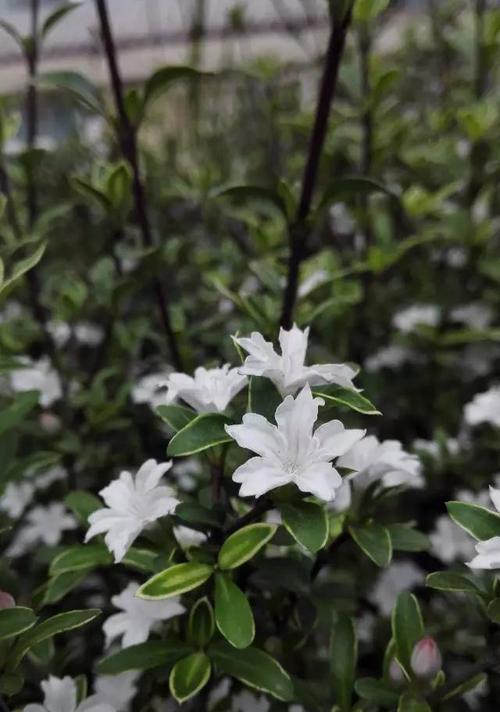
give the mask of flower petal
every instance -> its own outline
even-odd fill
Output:
[[[346,429],[342,423],[338,420],[333,420],[319,427],[315,432],[315,436],[319,439],[321,448],[327,455],[330,459],[344,455],[353,445],[364,437],[366,430],[356,429]]]
[[[240,447],[250,450],[264,457],[275,458],[279,458],[279,454],[282,450],[284,446],[283,438],[280,434],[277,427],[266,420],[263,416],[253,413],[248,413],[243,416],[243,422],[239,425],[231,425],[225,427],[227,433],[237,442]]]
[[[261,457],[254,457],[249,460],[238,468],[233,474],[232,478],[234,482],[241,483],[241,487],[239,492],[240,496],[253,496],[258,497],[271,490],[284,485],[290,482],[291,478],[290,474],[276,467],[273,462]]]
[[[325,501],[332,501],[335,497],[336,491],[342,484],[342,479],[337,470],[329,463],[313,463],[309,468],[301,470],[294,478],[297,487],[303,492],[310,493]]]

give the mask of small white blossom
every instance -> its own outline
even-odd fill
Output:
[[[271,342],[266,341],[260,333],[252,332],[251,336],[242,338],[233,337],[234,341],[249,354],[244,363],[239,369],[240,373],[252,376],[263,376],[268,378],[276,385],[282,396],[294,394],[305,385],[314,386],[329,384],[336,384],[349,389],[354,389],[352,381],[356,374],[356,370],[347,364],[318,364],[310,366],[305,366],[305,362],[309,332],[309,327],[303,331],[295,325],[288,331],[280,329],[279,339],[281,350],[281,356],[276,352]]]
[[[166,381],[169,375],[170,371],[161,371],[155,373],[149,374],[142,377],[136,382],[132,389],[131,394],[132,402],[141,404],[145,403],[149,404],[152,409],[154,409],[161,405],[165,404]]]
[[[36,544],[41,543],[51,547],[60,543],[64,531],[76,528],[77,524],[75,520],[65,509],[64,505],[58,502],[49,504],[45,507],[39,506],[32,509],[27,515],[23,526],[7,551],[7,554],[14,557],[22,555],[31,549]]]
[[[0,509],[9,515],[13,519],[18,518],[32,500],[35,488],[32,483],[26,482],[9,482],[6,487],[2,496],[0,496]]]
[[[381,572],[375,586],[370,594],[369,598],[379,609],[382,614],[386,616],[390,615],[399,594],[403,591],[411,589],[417,584],[424,584],[425,575],[423,571],[410,561],[396,561]]]
[[[118,712],[125,712],[130,708],[130,703],[137,693],[137,689],[136,682],[139,675],[138,671],[131,671],[113,675],[100,675],[95,678],[94,687],[97,697],[109,705]]]
[[[434,305],[413,305],[397,312],[392,319],[393,326],[404,333],[408,333],[413,331],[419,326],[424,325],[434,327],[438,324],[440,317],[440,310],[438,306]]]
[[[104,337],[104,331],[100,326],[87,322],[82,321],[76,324],[74,328],[74,333],[77,340],[84,345],[94,347],[100,344]]]
[[[298,297],[303,298],[307,296],[319,286],[323,284],[327,281],[329,276],[327,271],[323,269],[317,269],[308,276],[307,278],[303,280],[298,289]]]
[[[384,368],[396,370],[406,363],[413,361],[415,358],[415,354],[410,348],[400,345],[392,345],[382,348],[365,360],[364,367],[367,372],[377,372]]]
[[[53,340],[54,340],[57,347],[64,347],[69,340],[71,336],[71,328],[69,324],[65,322],[57,321],[48,321],[47,329]]]
[[[495,536],[487,540],[480,541],[475,545],[476,555],[467,565],[473,569],[486,569],[484,570],[500,569],[500,536]],[[490,487],[489,490],[490,497],[497,512],[500,512],[500,489]]]
[[[173,512],[179,502],[174,496],[171,488],[158,484],[162,476],[171,466],[171,462],[158,463],[151,458],[141,466],[134,479],[130,472],[125,471],[109,485],[99,492],[107,506],[89,515],[90,527],[85,538],[86,542],[95,536],[106,532],[104,540],[109,550],[114,554],[115,562],[121,561],[134,541],[149,524],[162,517]]]
[[[141,643],[147,640],[152,630],[156,628],[160,622],[185,613],[185,608],[180,603],[179,597],[172,597],[165,600],[153,601],[137,598],[135,594],[140,586],[132,581],[121,593],[112,597],[112,604],[122,612],[109,616],[103,626],[107,645],[117,638],[121,638],[121,646],[124,648]]]
[[[44,693],[44,700],[43,704],[30,704],[24,707],[24,712],[115,712],[114,708],[97,695],[92,695],[79,704],[77,702],[77,690],[75,682],[69,677],[59,678],[50,675],[48,679],[40,683]]]
[[[354,474],[349,476],[355,487],[364,486],[375,480],[381,480],[385,487],[392,487],[404,484],[415,486],[421,486],[420,471],[421,466],[418,457],[403,450],[401,443],[395,440],[379,441],[376,436],[370,435],[357,442],[350,450],[337,461],[338,466],[354,471]]]
[[[436,519],[434,531],[429,536],[432,546],[432,553],[445,563],[449,564],[456,560],[463,560],[468,558],[474,554],[474,544],[469,535],[457,525],[446,515],[442,515]]]
[[[364,430],[355,429],[347,430],[340,421],[334,420],[320,426],[313,432],[313,427],[317,419],[319,405],[325,404],[321,398],[313,398],[310,388],[307,384],[295,398],[289,394],[278,407],[275,414],[276,425],[270,423],[263,416],[252,413],[245,414],[241,425],[226,426],[226,431],[243,448],[253,451],[258,454],[236,469],[232,480],[241,484],[240,495],[258,497],[271,490],[293,482],[302,492],[310,493],[326,501],[334,499],[337,490],[342,483],[341,477],[330,461],[346,453],[364,434]]]
[[[169,375],[166,382],[167,390],[166,403],[170,404],[179,399],[183,401],[200,413],[216,411],[221,412],[225,410],[230,402],[247,384],[247,378],[241,374],[237,368],[230,368],[230,364],[226,364],[222,367],[210,369],[199,367],[194,371],[194,377],[181,373],[173,373]]]
[[[489,389],[488,391],[475,395],[472,401],[465,406],[464,417],[465,421],[468,425],[473,426],[483,423],[488,423],[500,428],[500,385]]]
[[[493,318],[493,311],[488,305],[480,303],[473,303],[475,302],[464,305],[461,305],[451,310],[450,314],[450,318],[452,321],[462,323],[472,329],[484,329],[489,326]]]
[[[60,380],[58,375],[53,369],[48,358],[42,358],[36,362],[28,358],[24,357],[20,360],[25,367],[15,370],[10,373],[10,380],[12,389],[17,392],[23,392],[33,390],[37,390],[40,394],[39,401],[41,406],[48,407],[62,396],[62,390]]]
[[[198,547],[207,540],[207,536],[203,533],[185,526],[180,525],[173,528],[173,531],[176,539],[182,549],[188,549],[192,547]]]
[[[192,457],[188,457],[178,461],[174,465],[172,474],[176,480],[178,487],[188,492],[196,489],[198,476],[202,473],[202,468],[199,459]]]

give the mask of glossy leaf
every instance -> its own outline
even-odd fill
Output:
[[[204,413],[197,416],[177,433],[170,441],[167,450],[167,456],[177,457],[191,455],[195,454],[224,443],[232,442],[232,438],[226,433],[224,426],[231,422],[227,417],[219,413]]]
[[[472,593],[480,595],[484,595],[483,591],[471,580],[466,575],[446,571],[430,573],[426,579],[426,585],[431,588],[442,591],[463,592]]]
[[[481,506],[464,502],[454,501],[445,503],[451,517],[458,525],[469,533],[478,540],[486,540],[496,536],[500,536],[500,515],[492,511]]]
[[[337,404],[345,406],[357,412],[367,415],[382,415],[372,403],[359,392],[341,387],[337,385],[327,385],[325,386],[319,386],[312,389],[314,395],[324,398],[326,405],[332,404]]]
[[[169,678],[169,685],[170,691],[174,698],[181,704],[196,695],[207,683],[211,674],[211,665],[210,660],[206,654],[202,652],[196,652],[178,661],[172,669]]]
[[[215,629],[214,611],[208,598],[204,597],[195,602],[190,611],[189,615],[187,632],[189,640],[195,645],[199,647],[205,647],[213,636]]]
[[[192,649],[190,645],[181,641],[173,640],[163,640],[159,641],[150,641],[128,647],[106,657],[97,664],[97,670],[99,674],[112,675],[134,670],[142,671],[158,667],[166,668],[173,664],[190,653]]]
[[[255,625],[252,610],[245,595],[227,575],[217,574],[215,580],[215,618],[218,629],[227,640],[236,648],[247,648],[253,641],[255,634]]]
[[[392,545],[388,530],[384,527],[375,523],[361,527],[351,527],[349,530],[354,540],[362,550],[377,566],[384,567],[389,565],[392,557]]]
[[[411,667],[410,662],[413,649],[416,643],[424,637],[424,629],[422,617],[418,602],[414,595],[408,592],[402,592],[398,598],[392,616],[392,627],[393,637],[395,642],[397,658],[408,674],[411,674]]]
[[[141,598],[149,600],[159,600],[179,595],[186,592],[197,588],[210,578],[213,572],[213,567],[209,565],[193,562],[188,562],[175,565],[157,574],[151,578],[139,588],[136,595]]]
[[[299,502],[286,504],[280,506],[284,526],[297,542],[313,553],[324,547],[328,539],[329,529],[327,516],[325,510],[321,505],[310,502],[303,501]]]
[[[78,570],[95,568],[99,566],[105,566],[110,565],[113,561],[113,557],[104,545],[93,544],[95,545],[79,545],[73,546],[60,553],[52,562],[50,568],[50,574],[55,575]]]
[[[337,622],[333,627],[330,646],[330,662],[333,686],[337,705],[341,712],[349,712],[351,708],[351,701],[357,661],[357,641],[352,619],[344,615],[339,615]]]
[[[182,406],[174,405],[165,405],[157,407],[156,411],[160,417],[175,434],[180,430],[181,430],[193,420],[196,418],[197,414],[196,412]]]
[[[0,640],[2,640],[16,636],[31,628],[35,625],[37,618],[35,614],[30,608],[17,606],[0,610]]]
[[[256,523],[244,527],[235,532],[228,537],[222,546],[219,552],[218,559],[219,566],[223,570],[233,569],[240,566],[255,556],[258,552],[275,534],[277,526],[265,523]]]

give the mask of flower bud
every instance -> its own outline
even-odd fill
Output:
[[[0,609],[11,608],[15,606],[15,600],[12,596],[12,595],[6,592],[0,590]]]
[[[414,647],[411,658],[411,668],[417,677],[431,679],[438,673],[442,666],[442,657],[438,647],[433,638],[427,636],[418,642]]]
[[[61,427],[61,422],[59,417],[51,412],[47,411],[41,414],[39,418],[39,422],[42,428],[49,434],[53,434],[59,431]]]
[[[397,659],[393,657],[390,662],[388,672],[389,680],[396,685],[401,685],[405,680],[405,676],[401,667]]]

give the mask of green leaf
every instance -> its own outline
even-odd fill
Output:
[[[158,569],[156,564],[159,555],[158,552],[152,551],[148,549],[143,549],[135,547],[131,547],[124,556],[121,562],[124,565],[146,573],[155,573]]]
[[[101,660],[97,665],[97,672],[101,674],[112,675],[133,670],[142,671],[158,667],[167,668],[191,652],[192,648],[189,644],[175,640],[150,641],[125,648]]]
[[[110,213],[112,207],[111,202],[105,192],[81,177],[73,176],[71,179],[72,186],[83,196],[100,209],[106,214]]]
[[[339,404],[366,415],[382,415],[372,403],[358,392],[353,390],[347,389],[337,385],[327,385],[325,386],[319,386],[312,389],[313,395],[321,397],[325,399],[327,405],[332,403]]]
[[[454,573],[454,572],[441,571],[429,574],[426,579],[426,585],[431,588],[438,590],[445,591],[462,592],[473,593],[479,595],[484,595],[483,591],[471,580],[463,574]]]
[[[12,696],[17,694],[21,691],[24,684],[24,678],[20,674],[14,673],[7,673],[0,676],[0,693],[8,696]]]
[[[391,524],[385,526],[388,532],[391,540],[393,550],[411,552],[427,551],[430,546],[430,542],[427,536],[419,531],[409,526],[402,524]]]
[[[356,0],[354,4],[354,19],[355,21],[367,23],[372,21],[389,6],[390,0]]]
[[[348,178],[335,179],[329,183],[324,192],[320,204],[320,208],[326,207],[329,204],[345,200],[345,199],[362,195],[369,195],[373,193],[384,193],[399,203],[399,198],[385,186],[378,182],[372,179],[363,177],[346,177]]]
[[[90,609],[86,610],[76,610],[63,613],[54,616],[34,626],[19,638],[9,658],[8,665],[8,670],[15,670],[26,654],[32,647],[37,645],[41,642],[58,634],[78,628],[90,622],[100,615],[101,611],[97,609]]]
[[[211,604],[207,597],[199,598],[195,603],[191,609],[189,615],[187,631],[188,639],[195,645],[202,648],[206,646],[213,636],[215,629],[214,612]]]
[[[227,640],[237,649],[247,648],[253,641],[255,634],[255,625],[252,610],[244,593],[225,574],[216,574],[215,583],[215,618],[218,629]]]
[[[92,494],[82,490],[75,490],[66,496],[65,503],[68,507],[83,524],[88,525],[88,518],[94,511],[103,508],[103,504],[99,498]]]
[[[223,641],[217,641],[209,646],[209,655],[212,660],[222,672],[235,678],[247,685],[267,693],[282,701],[291,701],[294,696],[293,684],[289,676],[279,663],[267,653],[251,646],[240,650]]]
[[[30,608],[17,606],[0,610],[0,640],[10,638],[18,635],[31,628],[35,625],[37,619],[34,613]]]
[[[53,27],[69,13],[81,5],[81,2],[68,2],[55,9],[53,12],[49,14],[42,25],[41,34],[42,39],[44,40]]]
[[[180,80],[198,80],[205,77],[213,76],[212,73],[204,72],[192,67],[180,65],[178,66],[165,66],[158,69],[146,80],[144,91],[144,105],[146,105],[165,91],[174,83]]]
[[[488,616],[492,621],[496,623],[500,623],[500,598],[496,598],[489,603],[487,608],[487,612]]]
[[[43,597],[43,604],[47,605],[56,603],[63,599],[66,595],[86,579],[89,570],[79,570],[58,575],[50,579],[47,583]]]
[[[214,195],[215,198],[229,198],[238,202],[255,201],[267,203],[278,209],[287,220],[287,204],[281,195],[277,192],[271,189],[259,186],[249,185],[239,185],[218,190]]]
[[[39,396],[39,391],[27,391],[27,392],[16,394],[14,402],[9,406],[3,408],[0,414],[0,435],[18,426],[25,418],[28,413],[38,404]]]
[[[330,648],[330,661],[333,685],[336,702],[341,712],[349,712],[351,708],[351,701],[357,661],[357,642],[353,622],[350,617],[340,614],[336,623],[333,627]]]
[[[211,510],[197,503],[192,503],[182,502],[175,508],[175,517],[180,519],[189,524],[193,524],[201,526],[219,528],[221,524],[220,520],[216,514]]]
[[[81,74],[73,71],[62,71],[58,72],[50,72],[38,75],[37,82],[42,87],[65,90],[69,92],[82,104],[91,111],[105,116],[104,108],[101,102],[97,88],[93,85],[91,81]]]
[[[221,569],[225,570],[237,568],[255,556],[258,552],[274,535],[277,529],[276,525],[261,522],[243,527],[229,536],[221,547],[218,557],[218,562]]]
[[[12,290],[18,280],[26,273],[35,267],[40,261],[45,251],[47,245],[46,242],[42,242],[32,254],[16,263],[10,277],[2,282],[0,289],[0,294],[2,298],[7,296]]]
[[[396,648],[397,659],[409,675],[411,675],[411,667],[410,662],[413,649],[416,643],[424,637],[424,629],[422,617],[419,605],[415,596],[408,592],[403,592],[398,597],[392,616],[392,630]]]
[[[73,571],[77,571],[83,569],[89,570],[101,566],[107,566],[113,564],[113,557],[104,545],[95,544],[93,545],[75,545],[63,551],[52,561],[49,572],[52,576]]]
[[[487,674],[482,672],[459,684],[451,690],[442,698],[443,702],[456,697],[461,697],[466,693],[473,690],[480,685],[484,683],[487,679]]]
[[[359,697],[373,704],[394,709],[395,706],[398,702],[398,693],[394,692],[387,684],[380,680],[368,677],[359,679],[355,682],[354,688]]]
[[[144,583],[139,589],[136,595],[147,600],[153,600],[164,599],[181,594],[194,589],[200,586],[211,577],[214,568],[210,565],[193,562],[188,562],[175,565],[157,574]]]
[[[224,426],[231,423],[230,419],[219,413],[204,413],[197,416],[174,436],[170,441],[167,450],[167,455],[175,457],[185,456],[195,454],[224,443],[232,442],[232,438],[226,433]]]
[[[201,652],[196,652],[180,660],[176,663],[171,671],[169,678],[169,685],[170,691],[177,702],[181,704],[195,695],[207,684],[211,674],[211,664],[209,659],[205,653]]]
[[[486,540],[500,535],[500,515],[481,506],[458,501],[451,501],[446,503],[449,515],[458,525],[478,540]]]
[[[23,38],[14,26],[10,23],[4,20],[0,20],[0,28],[4,30],[16,43],[21,51],[24,51],[24,45]]]
[[[362,550],[377,566],[384,567],[389,565],[392,557],[392,548],[391,539],[388,530],[384,527],[375,523],[362,527],[350,527],[349,530],[354,540]]]
[[[302,501],[294,503],[287,503],[280,506],[284,526],[297,542],[313,553],[323,548],[328,540],[329,529],[327,516],[325,510],[321,505],[310,502]]]
[[[182,406],[174,405],[165,405],[157,407],[156,412],[174,433],[176,433],[181,430],[193,420],[197,417],[197,413],[194,411]]]
[[[409,693],[404,693],[400,698],[398,708],[398,712],[432,712],[431,708],[424,699],[415,697]]]

